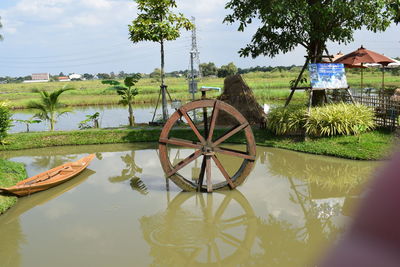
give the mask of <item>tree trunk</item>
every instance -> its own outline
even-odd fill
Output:
[[[161,45],[161,83],[162,101],[162,105],[163,121],[165,122],[168,118],[167,102],[166,95],[166,87],[164,84],[164,42],[162,39],[160,43]]]
[[[322,60],[322,55],[325,48],[325,43],[323,43],[319,40],[314,40],[316,41],[311,41],[310,46],[309,52],[309,56],[311,63],[320,63]],[[323,90],[317,90],[313,92],[312,99],[312,106],[320,106],[324,104],[325,91]]]
[[[132,128],[134,125],[134,119],[132,106],[131,102],[128,103],[129,119],[129,124]]]
[[[54,124],[55,122],[54,115],[52,112],[50,115],[50,131],[54,131]]]

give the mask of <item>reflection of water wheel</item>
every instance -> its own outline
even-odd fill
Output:
[[[251,205],[241,193],[236,191],[204,195],[184,192],[177,195],[168,206],[166,212],[160,217],[154,217],[159,224],[148,233],[144,234],[146,239],[152,247],[152,254],[162,261],[157,263],[163,266],[235,266],[247,262],[255,240],[257,228],[257,221]],[[147,226],[152,224],[147,218],[141,222]],[[167,254],[170,262],[164,258]]]
[[[166,123],[161,133],[159,141],[160,160],[163,168],[167,176],[182,189],[186,191],[203,191],[212,192],[212,191],[230,187],[232,189],[244,182],[253,167],[256,156],[256,149],[255,140],[250,125],[243,115],[232,106],[219,100],[197,100],[189,103],[183,106],[174,113]],[[199,141],[197,142],[170,137],[172,128],[182,117],[185,119]],[[203,157],[200,174],[197,184],[179,174],[178,171],[201,156]],[[220,112],[225,112],[234,118],[237,123],[234,127],[230,129],[220,137],[214,138],[217,119]],[[194,148],[195,152],[175,165],[172,164],[169,158],[167,145],[174,145],[189,148]],[[215,153],[237,157],[243,160],[236,173],[230,176],[221,162]],[[246,151],[240,151],[221,147],[227,139],[240,132],[244,133],[246,141]],[[196,109],[203,109],[204,131],[203,136],[189,115],[191,111],[195,112]],[[211,160],[215,163],[225,179],[225,181],[217,183],[213,183],[211,176]],[[210,123],[208,123],[207,108],[212,108]],[[206,176],[206,185],[203,185],[204,176]]]

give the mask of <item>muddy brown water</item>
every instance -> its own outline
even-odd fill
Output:
[[[74,160],[89,153],[96,153],[96,158],[85,172],[70,181],[55,188],[20,199],[16,205],[0,217],[0,266],[239,266],[311,266],[327,247],[339,237],[350,221],[356,197],[371,174],[382,163],[355,161],[312,155],[277,149],[258,147],[257,161],[254,169],[244,184],[236,190],[209,194],[185,193],[164,178],[157,154],[156,144],[79,146],[30,150],[2,153],[2,157],[24,163],[30,176],[65,162]],[[171,149],[170,154],[171,162],[191,153],[190,149]],[[181,172],[188,178],[197,175],[200,163],[194,162]],[[221,159],[229,172],[234,172],[238,164],[234,159]],[[220,179],[213,167],[214,178]]]

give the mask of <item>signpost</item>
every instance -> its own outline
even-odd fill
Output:
[[[344,89],[348,88],[348,85],[346,76],[344,66],[343,64],[333,63],[318,63],[316,64],[309,64],[309,68],[311,87],[313,90],[322,89],[322,90],[329,89]]]
[[[354,100],[350,92],[346,77],[344,65],[340,63],[311,63],[313,64],[308,64],[308,68],[310,76],[310,87],[292,87],[291,89],[292,91],[285,105],[286,106],[288,105],[296,89],[297,90],[310,90],[309,103],[309,112],[310,110],[312,101],[313,91],[318,90],[323,90],[325,93],[325,102],[329,102],[325,90],[346,90],[350,97],[352,102],[354,103]]]

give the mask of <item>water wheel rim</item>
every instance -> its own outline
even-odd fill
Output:
[[[256,157],[256,148],[254,136],[251,128],[248,122],[240,112],[232,106],[222,101],[209,99],[211,100],[199,100],[188,103],[173,113],[166,123],[160,135],[159,144],[160,159],[162,167],[167,177],[185,191],[209,191],[234,188],[243,183],[253,168]],[[195,183],[182,176],[178,171],[199,157],[203,155],[202,171],[204,171],[204,159],[206,162],[206,169],[210,171],[209,165],[212,159],[226,180],[222,182],[210,185],[208,181],[206,185],[202,183],[200,187]],[[216,144],[215,146],[218,152],[228,154],[239,157],[243,157],[243,161],[236,173],[228,178],[227,173],[218,163],[218,159],[216,155],[210,155],[208,158],[201,149],[207,146],[208,143]],[[213,108],[209,132],[212,135],[206,136],[202,135],[193,122],[188,114],[191,111],[203,108]],[[212,140],[213,132],[215,128],[216,118],[221,110],[231,115],[239,124],[214,141]],[[184,116],[190,127],[198,138],[198,142],[173,138],[168,137],[175,123]],[[175,167],[172,165],[168,155],[168,144],[193,148],[197,150]],[[224,143],[229,137],[243,130],[246,140],[246,152],[238,151],[227,149],[221,149],[220,145]],[[219,111],[214,115],[215,110]],[[209,176],[209,173],[202,175]]]

